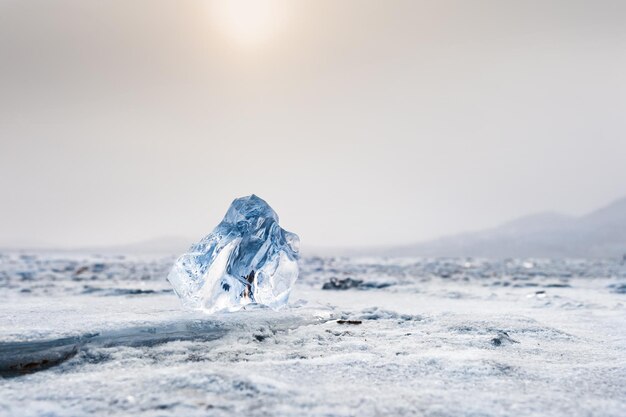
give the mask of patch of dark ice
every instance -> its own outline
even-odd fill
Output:
[[[349,278],[340,279],[335,277],[331,277],[328,282],[324,283],[322,287],[323,290],[337,290],[360,289],[380,289],[390,287],[394,283],[388,282],[366,281],[352,278],[348,277]]]
[[[133,324],[101,331],[86,332],[75,336],[38,340],[17,341],[0,343],[0,376],[17,376],[43,370],[62,363],[80,353],[79,359],[87,363],[96,363],[107,360],[107,355],[101,352],[102,348],[125,347],[150,347],[176,341],[195,341],[202,342],[220,339],[230,332],[248,334],[256,340],[261,341],[281,331],[293,329],[303,325],[321,323],[335,318],[331,312],[318,310],[310,311],[300,311],[296,314],[288,312],[268,314],[267,309],[258,308],[243,312],[218,315],[209,318],[197,316],[190,318],[179,318],[167,321],[147,322],[143,324]]]
[[[222,337],[228,331],[221,324],[213,321],[203,321],[196,320],[182,321],[124,328],[98,333],[88,333],[77,336],[46,340],[0,343],[0,375],[7,376],[15,376],[43,370],[59,364],[69,359],[81,350],[96,346],[101,347],[128,346],[151,346],[177,340],[212,340]]]
[[[173,293],[173,290],[167,288],[158,290],[152,289],[128,288],[107,288],[85,285],[83,288],[82,294],[95,294],[107,296],[139,295],[162,294],[169,293]]]
[[[626,294],[626,282],[624,283],[618,283],[609,285],[609,287],[613,293],[622,294]]]
[[[491,344],[496,347],[509,344],[520,343],[520,342],[510,337],[508,333],[505,331],[498,331],[497,336],[491,339]]]

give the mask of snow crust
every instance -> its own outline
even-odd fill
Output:
[[[194,416],[260,415],[339,416],[412,415],[441,416],[623,416],[626,405],[626,267],[620,261],[552,260],[523,259],[497,262],[473,259],[380,259],[307,258],[301,261],[301,273],[287,309],[279,312],[251,305],[238,312],[213,315],[183,311],[165,278],[172,259],[10,253],[0,255],[0,416],[81,416],[85,415]],[[332,279],[362,281],[346,289],[321,290]]]

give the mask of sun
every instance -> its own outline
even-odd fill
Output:
[[[213,22],[221,33],[238,44],[250,46],[264,43],[276,35],[284,27],[287,13],[288,2],[284,0],[211,0],[209,4]]]

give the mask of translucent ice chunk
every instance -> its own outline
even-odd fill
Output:
[[[255,195],[234,199],[221,223],[207,236],[191,247],[189,251],[178,258],[167,278],[186,307],[212,312],[220,310],[235,311],[248,304],[253,303],[266,305],[276,310],[286,305],[292,287],[298,276],[298,263],[299,239],[297,235],[280,228],[277,214],[265,201]]]

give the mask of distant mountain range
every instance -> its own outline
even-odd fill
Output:
[[[467,256],[493,258],[518,257],[576,258],[621,257],[626,255],[626,198],[622,198],[607,206],[580,217],[573,217],[551,212],[542,213],[526,216],[489,230],[461,234],[409,245],[375,250],[376,254],[392,256],[455,257]]]
[[[579,218],[551,212],[529,215],[488,230],[465,233],[417,243],[392,247],[363,248],[359,249],[341,248],[313,248],[303,245],[303,255],[340,256],[357,256],[366,255],[404,257],[472,257],[499,258],[514,257],[518,258],[533,257],[556,258],[599,258],[622,257],[626,255],[626,198],[623,198]],[[162,237],[132,244],[109,247],[88,247],[77,249],[62,249],[30,245],[29,249],[57,252],[76,252],[130,254],[151,254],[174,255],[184,253],[196,239],[177,237]],[[5,245],[5,248],[28,248],[27,245]]]

